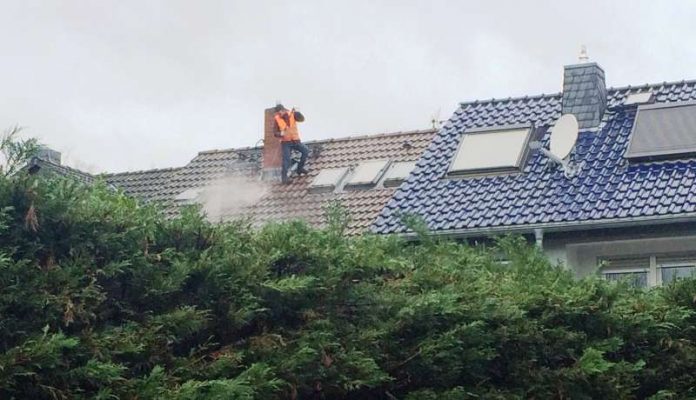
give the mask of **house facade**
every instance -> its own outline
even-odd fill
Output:
[[[272,110],[265,110],[264,146],[246,148],[202,151],[183,167],[102,175],[108,183],[140,199],[158,204],[168,216],[175,216],[186,204],[199,203],[213,221],[247,218],[255,225],[300,218],[319,228],[324,225],[328,206],[342,204],[350,219],[347,234],[365,233],[413,235],[402,222],[404,215],[421,216],[433,234],[477,243],[505,234],[521,234],[542,248],[551,261],[572,269],[578,277],[599,273],[607,279],[628,279],[638,286],[660,285],[696,272],[696,80],[607,88],[604,71],[596,62],[565,66],[562,93],[462,103],[441,129],[367,135],[310,142],[309,175],[294,177],[289,185],[279,183],[280,146],[273,134]],[[579,129],[568,153],[553,159],[544,148],[553,153],[559,117],[572,115]],[[88,182],[95,177],[61,165],[59,156],[53,153],[30,162],[30,170],[58,172]]]
[[[382,211],[372,227],[373,233],[410,235],[401,221],[403,215],[411,214],[421,216],[433,234],[459,238],[471,241],[484,241],[496,235],[521,234],[539,245],[551,260],[572,268],[579,277],[598,273],[609,279],[628,279],[638,286],[660,285],[696,272],[696,102],[696,80],[614,88],[606,88],[603,68],[595,63],[583,63],[564,67],[563,93],[462,103],[434,138],[411,174]],[[549,149],[555,122],[565,114],[572,114],[578,123],[580,133],[564,163],[573,167],[570,171],[544,154],[538,147]]]

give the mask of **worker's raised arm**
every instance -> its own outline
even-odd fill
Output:
[[[274,117],[279,129],[281,132],[287,129],[287,124],[280,114],[276,114]]]

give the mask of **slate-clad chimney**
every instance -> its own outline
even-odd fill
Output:
[[[581,129],[593,128],[598,126],[600,122],[607,105],[607,94],[604,70],[597,64],[592,62],[569,65],[564,67],[564,74],[562,104],[562,114],[570,113],[575,115]]]
[[[274,119],[275,108],[269,108],[264,111],[264,133],[263,144],[262,167],[263,165],[262,176],[262,180],[276,180],[280,181],[281,177],[282,159],[282,153],[280,139],[274,135],[278,129]]]

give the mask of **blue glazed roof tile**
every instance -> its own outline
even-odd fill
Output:
[[[561,114],[561,94],[482,101],[462,104],[433,139],[410,176],[384,208],[371,229],[378,233],[402,233],[406,231],[400,220],[402,214],[419,214],[433,231],[472,230],[479,228],[504,228],[546,223],[578,223],[608,219],[675,216],[696,212],[696,159],[655,162],[628,162],[624,157],[636,114],[635,106],[624,106],[624,101],[629,94],[651,90],[658,103],[696,100],[696,80],[607,90],[607,110],[598,129],[580,132],[576,145],[570,156],[573,161],[583,164],[579,174],[568,180],[557,167],[536,151],[531,151],[519,174],[446,178],[450,162],[457,149],[461,133],[466,129],[528,123],[540,127],[541,141],[546,148],[549,144],[549,127]]]

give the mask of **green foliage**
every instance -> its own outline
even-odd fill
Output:
[[[681,280],[667,287],[644,292],[594,278],[576,281],[566,269],[550,265],[539,251],[519,237],[503,238],[490,249],[429,237],[413,242],[378,236],[344,237],[345,217],[338,209],[331,209],[326,230],[313,229],[300,222],[271,225],[254,231],[244,221],[211,226],[192,208],[173,221],[163,218],[154,206],[145,206],[101,184],[89,187],[59,179],[48,180],[17,174],[0,178],[0,398],[6,399],[466,399],[494,399],[695,398],[693,373],[696,369],[696,282]],[[502,253],[509,262],[504,265],[497,261]],[[36,223],[25,224],[30,211]],[[415,232],[426,233],[412,220]]]
[[[3,157],[2,164],[0,164],[0,176],[4,177],[8,177],[16,173],[28,159],[35,155],[38,149],[38,144],[37,140],[32,138],[28,139],[19,139],[18,136],[22,128],[14,127],[5,132],[0,138],[0,152]]]

